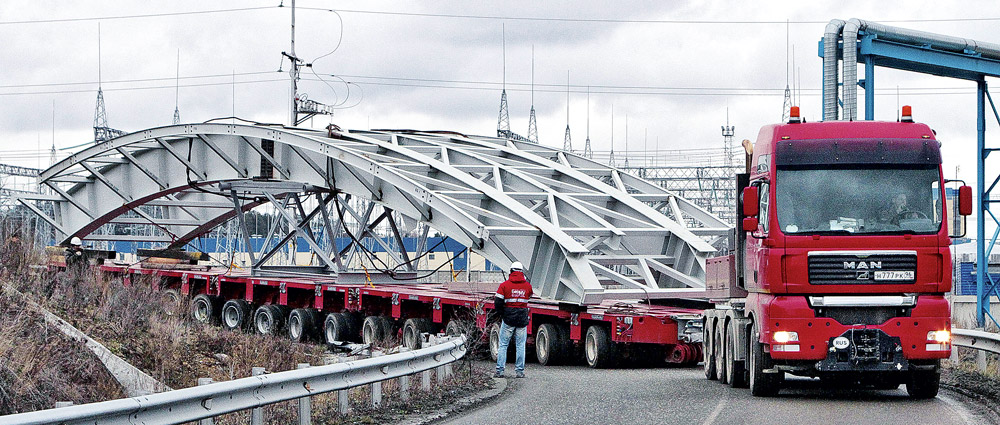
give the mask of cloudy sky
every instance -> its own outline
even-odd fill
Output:
[[[803,113],[812,122],[820,118],[821,61],[816,46],[830,18],[858,18],[985,41],[1000,42],[1000,3],[983,1],[827,2],[660,1],[656,2],[468,2],[464,1],[404,2],[298,0],[296,54],[314,66],[304,71],[300,91],[321,102],[340,105],[335,114],[305,123],[318,129],[331,122],[351,129],[384,128],[445,129],[472,134],[495,134],[503,72],[501,32],[506,32],[506,79],[512,130],[525,135],[533,96],[541,143],[561,147],[567,120],[567,71],[570,83],[569,120],[576,149],[581,148],[587,132],[587,91],[590,86],[590,135],[596,151],[619,151],[721,148],[727,109],[738,140],[755,138],[759,126],[780,120],[788,63],[786,43],[793,44]],[[167,2],[80,1],[1,2],[0,11],[0,162],[46,167],[53,134],[53,103],[56,147],[63,148],[91,141],[98,76],[98,22],[101,33],[100,72],[110,126],[128,131],[170,124],[175,104],[175,75],[180,52],[178,105],[183,123],[233,115],[261,122],[287,122],[288,73],[280,52],[289,50],[290,0],[259,0],[211,2],[182,0]],[[943,142],[948,176],[960,165],[962,177],[972,181],[975,175],[975,100],[973,83],[879,69],[876,118],[895,120],[897,101],[914,106],[916,119],[931,124]],[[534,49],[534,95],[530,90]]]

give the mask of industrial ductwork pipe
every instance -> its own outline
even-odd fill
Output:
[[[881,39],[906,44],[928,46],[936,49],[966,54],[976,53],[988,58],[1000,59],[1000,45],[968,39],[889,26],[854,18],[848,21],[843,27],[843,69],[844,79],[843,84],[844,120],[857,120],[858,47],[857,46],[858,34],[862,32],[876,36]],[[824,91],[831,78],[835,87],[837,81],[835,64],[831,75],[826,66],[829,53],[828,37],[831,26],[836,22],[844,22],[835,19],[827,27],[827,32],[824,37]],[[824,97],[824,119],[830,119],[826,101]],[[836,97],[833,104],[836,105]]]
[[[824,75],[823,90],[823,120],[837,120],[839,116],[838,109],[838,42],[841,31],[845,25],[845,21],[837,19],[833,19],[827,24],[823,39],[824,45],[823,74]]]

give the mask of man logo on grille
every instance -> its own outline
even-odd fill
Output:
[[[844,269],[854,270],[882,269],[882,261],[861,261],[857,262],[853,261],[843,261]]]

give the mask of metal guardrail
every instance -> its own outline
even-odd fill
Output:
[[[952,342],[953,346],[958,346],[972,348],[1000,354],[1000,334],[976,330],[972,330],[952,328]]]
[[[417,350],[347,362],[255,376],[143,396],[25,413],[0,417],[0,422],[11,425],[46,424],[126,424],[140,423],[149,424],[190,422],[294,399],[307,400],[311,396],[399,378],[406,378],[410,375],[449,364],[462,358],[466,353],[466,336],[437,338],[438,344]],[[423,380],[429,385],[429,374]],[[438,382],[443,379],[439,371]]]

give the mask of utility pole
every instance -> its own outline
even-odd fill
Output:
[[[290,78],[289,114],[289,126],[295,126],[297,119],[297,82],[299,78],[299,64],[300,60],[296,57],[295,50],[295,0],[291,0],[291,43],[289,53],[285,54],[291,61]]]

